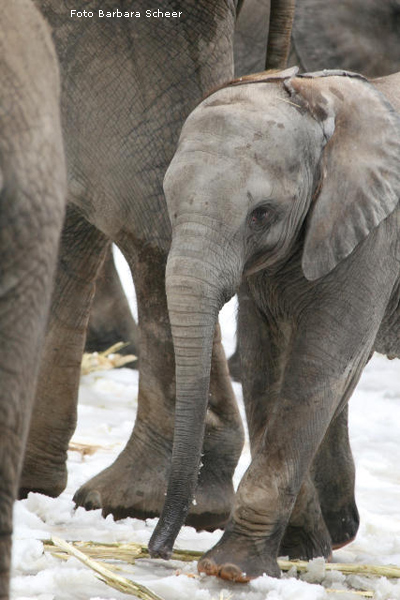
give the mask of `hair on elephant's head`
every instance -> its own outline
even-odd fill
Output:
[[[301,245],[302,271],[307,280],[316,280],[329,274],[397,207],[400,190],[400,118],[383,95],[360,75],[335,71],[298,76],[296,68],[278,73],[265,73],[236,81],[210,95],[191,114],[184,125],[177,150],[165,177],[165,194],[172,225],[173,239],[167,267],[167,294],[176,355],[177,377],[176,432],[172,470],[165,509],[152,541],[152,549],[171,547],[195,485],[207,399],[212,337],[219,309],[236,290],[243,276],[264,269],[278,269]]]

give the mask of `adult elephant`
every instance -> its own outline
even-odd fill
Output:
[[[138,412],[133,432],[124,450],[112,465],[78,490],[74,501],[87,508],[102,508],[104,514],[145,518],[158,515],[163,505],[171,460],[175,403],[175,362],[165,295],[165,265],[170,244],[171,230],[162,189],[164,173],[172,157],[184,118],[207,91],[219,85],[234,74],[232,45],[236,6],[232,0],[171,1],[163,4],[163,17],[155,10],[147,17],[148,2],[144,0],[129,3],[135,14],[126,16],[127,2],[95,0],[85,4],[86,14],[71,11],[57,0],[36,0],[53,30],[63,81],[62,112],[68,167],[68,209],[63,233],[49,328],[21,482],[21,497],[31,489],[50,495],[58,495],[66,485],[66,456],[69,440],[74,430],[81,358],[95,278],[112,240],[119,246],[131,268],[137,294],[140,334],[140,350]],[[188,522],[197,527],[213,528],[224,524],[230,513],[233,496],[232,475],[242,448],[243,432],[217,327],[214,338],[211,380],[203,458],[196,505],[192,506]]]
[[[400,47],[398,42],[400,31],[400,9],[397,2],[390,0],[333,0],[327,4],[324,0],[297,0],[292,30],[289,65],[296,65],[303,71],[339,68],[362,73],[369,77],[377,77],[387,75],[398,71],[400,67]],[[265,67],[266,42],[263,29],[269,18],[269,2],[265,0],[246,0],[237,22],[234,44],[236,77],[262,71]]]
[[[140,351],[139,338],[137,327],[128,307],[110,251],[107,256],[103,267],[96,281],[96,290],[92,304],[87,333],[86,351],[90,352],[104,350],[117,342],[123,341],[130,343],[122,352],[138,355]],[[270,0],[248,0],[240,3],[234,31],[234,73],[241,75],[264,69],[267,57],[268,34],[271,14],[270,7]],[[281,60],[278,66],[282,69],[286,64],[288,49],[288,37],[290,33],[290,27],[282,23],[277,29],[277,37],[271,41],[268,55],[273,57],[268,65],[272,69],[276,64],[276,60]],[[292,7],[288,12],[290,23],[292,18]],[[275,3],[278,13],[280,10],[279,3]],[[132,363],[133,367],[138,363]]]
[[[57,62],[49,31],[41,16],[29,0],[16,0],[3,9],[0,24],[0,295],[0,423],[1,427],[0,446],[0,598],[8,599],[13,503],[18,493],[18,482],[29,423],[50,301],[58,245],[64,212],[66,181],[59,109],[60,86]]]
[[[360,72],[369,77],[378,77],[397,72],[400,67],[400,48],[398,43],[400,32],[400,7],[398,2],[390,0],[334,0],[328,3],[318,0],[298,0],[293,25],[290,64],[297,65],[304,71],[340,68],[356,72]]]
[[[320,482],[314,471],[322,456],[364,367],[374,350],[400,358],[400,203],[400,73],[370,83],[361,76],[339,71],[296,76],[296,68],[281,72],[240,79],[207,97],[186,120],[176,154],[165,176],[166,198],[172,224],[172,244],[167,266],[166,286],[177,364],[176,415],[185,414],[185,421],[178,420],[174,444],[174,458],[165,507],[149,545],[153,556],[168,556],[193,493],[193,483],[184,486],[176,473],[195,471],[201,455],[192,451],[203,430],[197,416],[207,403],[212,336],[219,309],[240,288],[247,295],[244,314],[239,313],[239,337],[244,360],[243,386],[248,418],[253,435],[252,462],[239,486],[231,517],[220,542],[199,561],[199,571],[242,582],[261,574],[280,575],[276,558],[290,520],[300,522],[299,543],[315,554],[330,555],[331,549],[319,504]]]

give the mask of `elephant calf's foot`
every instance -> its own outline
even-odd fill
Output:
[[[280,547],[279,555],[283,556],[287,556],[292,560],[310,560],[319,557],[323,557],[327,559],[331,559],[332,549],[330,536],[326,527],[322,527],[317,531],[311,532],[301,527],[293,526],[289,524],[286,531]]]
[[[319,557],[330,558],[332,551],[331,537],[322,513],[317,491],[313,482],[309,477],[306,477],[299,492],[281,543],[279,554],[283,556],[287,556],[291,559],[309,560]]]
[[[266,539],[252,538],[226,531],[220,541],[199,560],[198,567],[198,572],[213,575],[225,580],[241,583],[245,583],[255,578],[264,574],[276,577],[280,577],[280,570],[277,562],[275,558],[267,553],[266,548]]]
[[[348,505],[337,511],[333,512],[324,512],[325,521],[329,530],[332,541],[332,546],[334,550],[338,549],[350,543],[355,539],[359,526],[359,515],[357,507],[354,501]]]

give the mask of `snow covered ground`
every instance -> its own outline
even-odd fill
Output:
[[[84,457],[78,452],[70,452],[68,461],[69,479],[67,490],[58,498],[53,499],[37,494],[30,494],[27,499],[16,503],[14,515],[14,533],[12,595],[13,600],[33,599],[44,600],[81,600],[120,599],[128,597],[114,590],[98,580],[92,571],[73,558],[64,562],[43,551],[42,540],[55,536],[68,540],[89,540],[101,542],[135,542],[147,544],[157,519],[144,522],[130,518],[116,522],[110,516],[103,520],[99,511],[87,512],[81,508],[74,510],[72,495],[80,485],[110,464],[122,449],[130,434],[134,422],[137,399],[137,372],[127,369],[93,373],[81,378],[78,425],[73,441],[102,446],[94,455]],[[352,445],[357,467],[357,499],[361,517],[360,530],[355,542],[334,553],[334,562],[347,562],[400,565],[400,362],[375,355],[367,367],[350,404],[350,424]],[[286,575],[280,580],[264,576],[248,584],[226,584],[215,579],[197,575],[196,563],[142,559],[121,574],[146,585],[166,600],[323,600],[350,600],[359,597],[348,591],[350,586],[362,590],[373,590],[376,600],[400,600],[400,581],[356,576],[344,577],[339,572],[325,573],[319,560],[301,580]],[[184,527],[176,543],[179,548],[206,550],[219,539],[221,532],[197,533],[192,528]],[[235,304],[232,300],[224,309],[221,316],[225,347],[228,355],[234,350]],[[235,476],[238,483],[249,461],[249,449],[247,443]],[[133,293],[129,286],[123,264],[119,261],[119,268],[130,297]],[[241,398],[241,387],[235,383],[235,393]],[[325,588],[342,590],[335,594]]]

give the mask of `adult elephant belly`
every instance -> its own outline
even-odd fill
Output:
[[[75,18],[55,0],[37,0],[52,27],[60,61],[63,80],[62,110],[69,179],[69,206],[63,232],[53,305],[21,484],[21,496],[32,490],[52,495],[60,494],[66,483],[66,451],[76,423],[76,407],[81,357],[95,279],[112,241],[118,244],[129,264],[134,280],[138,303],[140,348],[138,412],[133,432],[124,450],[112,465],[81,488],[75,495],[76,503],[87,508],[103,508],[103,514],[147,518],[160,514],[170,469],[175,407],[175,362],[165,294],[165,264],[170,241],[170,227],[162,190],[163,177],[176,145],[182,122],[198,100],[211,88],[232,76],[232,41],[235,12],[229,3],[203,0],[182,3],[182,19],[159,18],[109,19],[98,18],[98,8],[107,9],[104,2],[92,3],[93,18]],[[188,522],[198,527],[210,529],[224,525],[229,515],[233,497],[232,475],[242,448],[242,426],[232,389],[218,330],[214,338],[212,378],[204,457],[195,504]],[[148,3],[142,0],[135,3],[135,9],[144,14]],[[123,0],[112,3],[114,9],[122,8]]]

